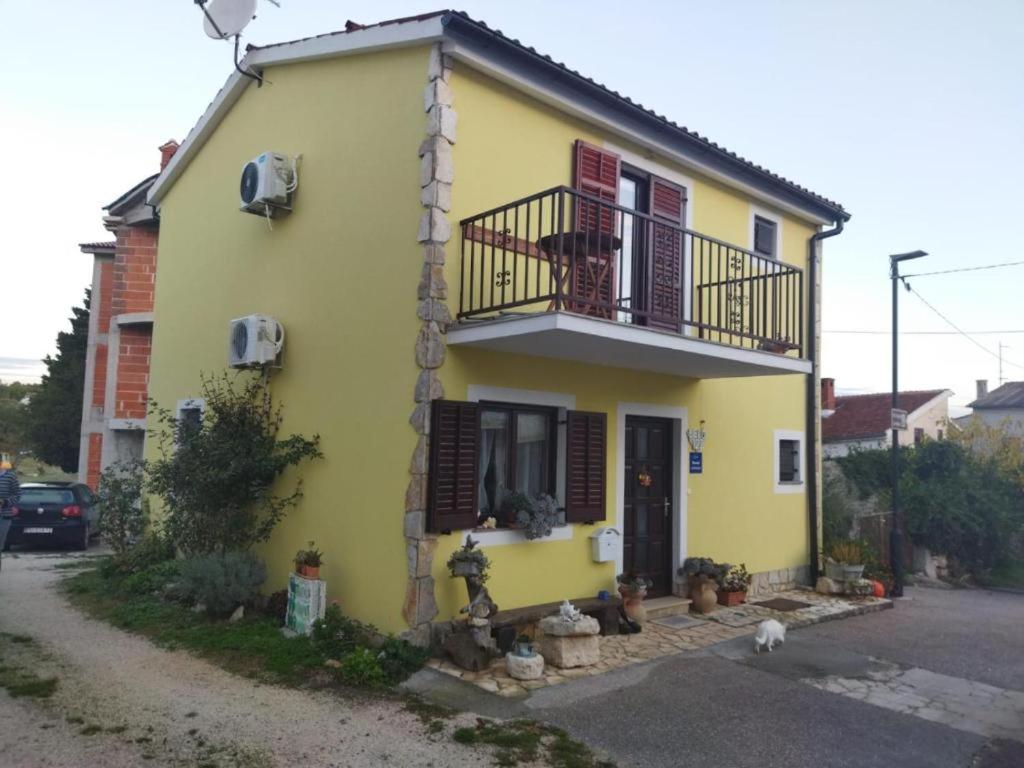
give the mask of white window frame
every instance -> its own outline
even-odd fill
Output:
[[[773,486],[775,494],[785,494],[804,493],[806,484],[806,434],[800,430],[775,430],[773,434],[772,448]],[[782,440],[795,441],[798,445],[798,456],[797,467],[798,479],[794,481],[780,481],[780,449]]]
[[[560,507],[564,507],[566,480],[566,412],[576,408],[576,396],[571,394],[480,385],[470,385],[467,389],[467,401],[478,403],[482,401],[502,403],[552,407],[557,409],[556,482],[556,499]],[[484,546],[499,546],[527,542],[525,532],[517,529],[478,529],[473,529],[472,536]],[[533,543],[568,540],[573,538],[572,524],[563,523],[553,529],[551,535]]]

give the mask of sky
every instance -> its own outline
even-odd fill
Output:
[[[1024,261],[1020,235],[1019,184],[1024,167],[1024,2],[1012,0],[973,3],[932,0],[653,2],[463,1],[460,9],[762,165],[842,203],[853,215],[844,234],[825,243],[822,375],[836,378],[839,392],[885,391],[890,387],[890,291],[887,254],[922,249],[931,255],[906,266],[909,274]],[[76,244],[111,237],[101,226],[102,206],[157,169],[159,144],[185,136],[232,70],[230,44],[206,39],[194,0],[50,0],[46,3],[0,0],[0,146],[5,151],[0,196],[0,319],[0,379],[27,378],[40,371],[31,362],[55,351],[55,340],[91,279],[91,262]],[[1024,380],[1024,266],[911,278],[912,293],[900,290],[900,329],[916,332],[952,331],[922,300],[972,336],[901,333],[900,389],[951,388],[958,406],[973,400],[976,378],[998,384],[998,344],[1004,344],[1004,378]],[[263,44],[341,29],[348,18],[365,23],[437,9],[414,0],[280,0],[280,8],[259,0],[257,19],[245,30],[243,42]]]

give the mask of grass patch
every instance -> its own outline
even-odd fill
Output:
[[[1016,562],[1005,562],[996,565],[983,579],[978,580],[985,586],[1024,590],[1024,563]]]
[[[79,733],[84,736],[89,736],[94,735],[103,731],[103,727],[95,724],[91,724],[82,728]]]
[[[587,746],[573,739],[564,731],[552,726],[527,720],[500,722],[478,718],[476,726],[457,728],[451,736],[455,742],[468,746],[487,745],[495,748],[494,756],[497,765],[505,767],[534,762],[542,755],[553,768],[614,768],[614,763],[598,760]]]
[[[49,698],[54,694],[58,686],[58,679],[54,677],[41,677],[9,655],[19,656],[17,648],[26,648],[34,645],[34,640],[30,636],[10,633],[0,633],[0,688],[4,688],[12,698]]]

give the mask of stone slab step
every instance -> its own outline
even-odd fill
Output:
[[[644,600],[644,606],[646,609],[648,619],[657,619],[680,615],[684,615],[688,614],[691,600],[682,598],[675,596],[665,596]]]

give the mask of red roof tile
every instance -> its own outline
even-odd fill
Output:
[[[116,242],[110,241],[112,242],[96,242],[80,243],[79,246],[82,251],[88,253],[98,250],[110,250],[115,248]]]
[[[836,396],[836,410],[832,415],[822,420],[822,442],[833,442],[881,436],[889,431],[891,422],[891,393],[844,396]],[[898,393],[898,407],[911,413],[948,390],[929,390],[927,391],[910,391]]]

